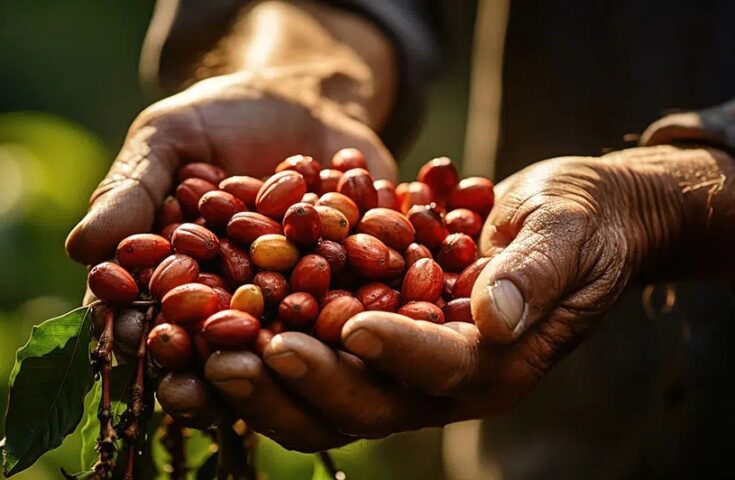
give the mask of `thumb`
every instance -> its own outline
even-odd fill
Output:
[[[584,245],[587,238],[589,215],[579,206],[559,208],[539,208],[526,218],[518,233],[506,247],[497,249],[495,255],[482,271],[473,288],[471,305],[473,317],[483,337],[495,343],[509,343],[521,336],[524,332],[554,309],[562,298],[571,291],[578,282]]]
[[[107,175],[91,196],[89,211],[68,235],[65,246],[70,257],[83,264],[90,265],[111,257],[117,244],[126,236],[150,230],[158,207],[171,187],[173,173],[178,165],[180,158],[193,159],[198,157],[206,161],[207,150],[199,145],[201,136],[191,131],[190,123],[176,115],[169,115],[132,128],[119,154]]]

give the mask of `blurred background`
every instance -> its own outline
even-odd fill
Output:
[[[0,155],[0,411],[5,412],[7,399],[7,379],[14,361],[15,351],[26,342],[33,325],[78,306],[82,298],[86,270],[66,257],[63,246],[66,234],[87,209],[87,199],[115,156],[131,121],[139,111],[156,99],[140,90],[138,78],[139,53],[154,6],[154,0],[128,0],[121,2],[35,0],[31,2],[0,0]],[[406,478],[409,471],[424,478],[441,478],[441,445],[439,430],[415,436],[399,437],[389,441],[355,445],[338,455],[347,471],[360,472],[350,478]],[[401,165],[402,176],[413,176],[422,162],[441,154],[458,159],[462,158],[466,109],[468,64],[457,65],[435,88],[444,93],[431,95],[430,110],[439,112],[424,126],[418,146]],[[79,465],[79,445],[78,432],[61,447],[43,457],[35,466],[14,477],[23,480],[58,479],[60,466],[74,472]],[[265,453],[263,462],[279,466],[271,478],[309,478],[313,463],[311,457],[285,453],[271,444]],[[404,462],[406,454],[421,455],[421,465]],[[0,419],[0,438],[5,430]]]

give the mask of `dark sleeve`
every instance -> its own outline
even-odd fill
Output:
[[[395,153],[406,147],[417,133],[424,113],[426,83],[435,76],[439,68],[444,51],[438,9],[435,2],[424,0],[325,0],[326,3],[360,13],[375,22],[391,38],[396,49],[399,63],[399,82],[395,105],[382,131],[378,132],[388,148]]]
[[[731,150],[735,151],[735,98],[727,103],[700,111],[699,114],[701,118],[703,129],[718,138]]]

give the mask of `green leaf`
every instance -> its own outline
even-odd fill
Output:
[[[10,476],[29,467],[43,454],[61,444],[62,440],[76,428],[84,412],[84,397],[91,387],[94,377],[89,358],[90,329],[89,308],[81,307],[62,316],[48,320],[33,328],[29,342],[17,352],[15,365],[10,375],[10,396],[5,420],[6,436],[3,451],[3,471],[6,476]]]
[[[187,467],[190,472],[198,472],[202,466],[217,450],[216,445],[210,435],[206,432],[199,430],[185,429],[185,447],[186,451]]]
[[[99,432],[99,422],[97,418],[101,396],[101,382],[97,381],[94,386],[90,395],[91,399],[86,408],[85,415],[85,420],[81,431],[82,437],[81,464],[82,470],[92,467],[98,458],[98,454],[95,449]],[[126,409],[135,379],[136,367],[134,363],[124,364],[113,368],[110,375],[111,381],[110,391],[111,397],[111,407],[113,424],[117,423]]]

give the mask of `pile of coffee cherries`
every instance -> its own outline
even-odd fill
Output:
[[[89,288],[103,302],[119,311],[137,301],[160,301],[160,308],[147,338],[148,352],[164,371],[184,370],[204,360],[216,349],[249,349],[260,353],[274,335],[291,329],[308,333],[338,348],[342,328],[349,318],[362,311],[387,311],[438,324],[455,321],[472,322],[469,299],[474,282],[489,259],[478,257],[477,241],[485,219],[493,204],[493,183],[477,176],[460,180],[454,165],[447,157],[432,159],[421,168],[416,181],[396,186],[388,180],[373,180],[362,152],[348,147],[336,153],[326,169],[310,156],[294,155],[278,165],[273,175],[263,180],[247,176],[229,176],[218,166],[201,163],[187,163],[178,172],[178,184],[173,195],[167,198],[158,212],[158,233],[133,234],[118,243],[115,260],[93,266],[88,277]]]

